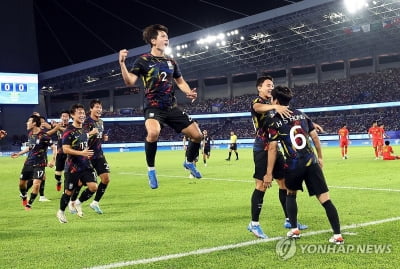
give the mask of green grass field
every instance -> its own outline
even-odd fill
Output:
[[[69,223],[60,224],[55,215],[59,205],[60,192],[55,191],[54,170],[47,169],[46,195],[50,202],[40,202],[36,200],[30,213],[24,210],[19,197],[18,180],[24,158],[14,159],[4,157],[0,158],[2,170],[1,176],[0,247],[0,268],[136,268],[247,268],[398,268],[400,261],[400,209],[400,178],[398,174],[400,161],[375,161],[371,147],[351,147],[349,151],[349,160],[341,160],[339,148],[324,148],[325,162],[324,170],[330,190],[331,197],[338,210],[345,239],[345,246],[331,246],[326,240],[331,236],[330,227],[324,211],[315,198],[305,192],[298,195],[299,221],[310,226],[295,243],[295,254],[285,260],[277,254],[278,241],[288,232],[283,227],[284,217],[279,203],[277,183],[267,191],[260,220],[264,231],[270,238],[265,240],[257,239],[245,229],[250,219],[250,197],[254,187],[252,153],[250,149],[239,150],[241,160],[226,162],[227,150],[214,150],[206,168],[201,161],[198,165],[204,179],[190,179],[182,166],[184,151],[159,151],[157,157],[157,167],[160,189],[152,190],[148,187],[144,153],[108,153],[107,158],[112,169],[111,182],[101,203],[104,214],[98,215],[88,207],[89,202],[84,203],[84,218],[79,218],[66,212]],[[400,153],[400,147],[394,147],[395,152]]]

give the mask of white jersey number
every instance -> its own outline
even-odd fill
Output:
[[[290,131],[290,137],[292,144],[293,145],[295,149],[299,150],[303,149],[306,145],[306,137],[302,134],[301,133],[295,134],[296,129],[301,129],[301,126],[297,125],[296,125],[292,127]],[[301,145],[299,145],[298,146],[297,141],[299,138],[301,141]]]

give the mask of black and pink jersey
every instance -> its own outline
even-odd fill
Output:
[[[57,136],[57,155],[62,154],[64,154],[62,149],[62,145],[63,131],[61,130],[57,130],[56,134]],[[65,127],[67,126],[63,126],[61,127]]]
[[[272,118],[274,115],[274,111],[268,111],[264,113],[259,113],[255,111],[253,107],[255,103],[266,104],[271,104],[270,97],[269,99],[265,99],[259,96],[252,101],[251,108],[251,112],[252,120],[255,131],[255,138],[253,146],[253,151],[257,151],[266,150],[268,145],[268,132],[264,128],[263,129],[266,118]]]
[[[164,109],[168,109],[176,106],[176,100],[174,88],[174,79],[182,76],[180,69],[174,59],[167,57],[156,57],[149,53],[146,53],[137,58],[130,72],[141,78],[145,88],[145,95],[144,109],[150,107]]]
[[[301,111],[294,109],[290,109],[293,111],[290,117],[286,118],[287,117],[282,118],[278,113],[272,118],[266,119],[265,127],[269,133],[271,141],[280,141],[288,165],[288,169],[295,169],[299,164],[307,166],[317,162],[317,158],[311,145],[309,133],[315,129],[311,119]]]
[[[90,149],[94,151],[94,156],[93,154],[92,159],[94,159],[103,158],[104,156],[102,148],[102,139],[104,131],[104,127],[103,120],[100,119],[96,121],[90,117],[87,117],[84,122],[83,124],[83,128],[84,132],[88,133],[94,129],[94,128],[98,128],[98,133],[90,136],[88,140],[88,144],[89,148]]]
[[[88,147],[88,136],[86,132],[81,128],[77,128],[71,124],[66,129],[63,134],[62,145],[70,145],[72,149],[76,150],[81,151]],[[83,156],[73,155],[67,154],[67,158],[64,171],[68,173],[74,173],[83,171],[89,169],[93,169],[90,161],[87,157]]]
[[[29,149],[28,155],[25,161],[24,165],[38,166],[42,167],[46,167],[47,165],[47,157],[48,147],[52,145],[53,143],[51,138],[45,131],[41,130],[38,134],[34,134],[31,132],[29,132],[27,145]]]

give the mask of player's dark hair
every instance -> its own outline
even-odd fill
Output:
[[[95,99],[90,102],[90,106],[91,110],[96,104],[102,105],[102,103],[99,99]]]
[[[70,111],[66,110],[62,110],[60,114],[61,115],[65,113],[69,115],[70,117]]]
[[[168,35],[168,29],[166,26],[159,24],[152,24],[154,25],[147,26],[143,31],[143,39],[146,43],[151,45],[151,41],[152,39],[156,39],[158,35],[158,31],[163,31],[167,33]]]
[[[348,125],[345,123],[343,123],[342,126],[342,128]]]
[[[274,99],[278,100],[279,104],[282,105],[287,106],[293,97],[293,93],[288,87],[282,86],[277,86],[272,90],[271,94],[273,98]]]
[[[266,76],[262,76],[258,78],[257,77],[256,86],[257,87],[261,86],[264,82],[265,80],[269,80],[273,82],[273,78],[271,76],[267,75]]]
[[[33,114],[34,115],[32,115],[28,118],[32,118],[32,123],[35,123],[36,127],[40,127],[41,125],[41,117]]]
[[[70,111],[70,115],[75,114],[76,110],[80,109],[84,109],[84,106],[81,104],[77,103],[77,104],[72,105]]]
[[[386,146],[390,145],[390,141],[386,140],[385,143]]]

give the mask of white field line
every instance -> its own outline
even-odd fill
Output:
[[[375,188],[363,187],[359,187],[341,186],[329,186],[329,188],[343,189],[360,190],[378,191],[396,192],[400,192],[400,190],[399,189],[381,188]]]
[[[117,268],[134,265],[143,264],[148,264],[156,262],[169,260],[189,256],[206,254],[214,252],[232,249],[269,242],[278,241],[284,237],[274,237],[272,238],[255,240],[233,244],[225,245],[216,247],[200,249],[192,251],[161,256],[150,258],[128,261],[119,262],[106,265],[101,265],[88,268],[90,269],[100,269]],[[379,220],[364,223],[354,224],[348,225],[341,228],[342,230],[351,229],[355,229],[360,227],[364,227],[368,226],[397,221],[400,221],[400,216],[391,218]],[[322,230],[311,232],[301,233],[302,237],[306,236],[310,236],[325,233],[332,232],[330,229],[328,230]]]
[[[400,192],[400,189],[380,188],[361,187],[343,186],[329,186],[329,188],[338,189],[358,190],[377,191],[396,192]],[[211,178],[203,177],[199,180],[225,181],[230,182],[231,182],[254,183],[253,179],[249,180],[229,179],[215,178]],[[148,175],[146,174],[130,172],[121,172],[118,174],[125,175],[144,176],[144,177]],[[188,177],[186,176],[179,176],[163,175],[159,175],[159,177],[170,178],[177,178],[188,179]]]

